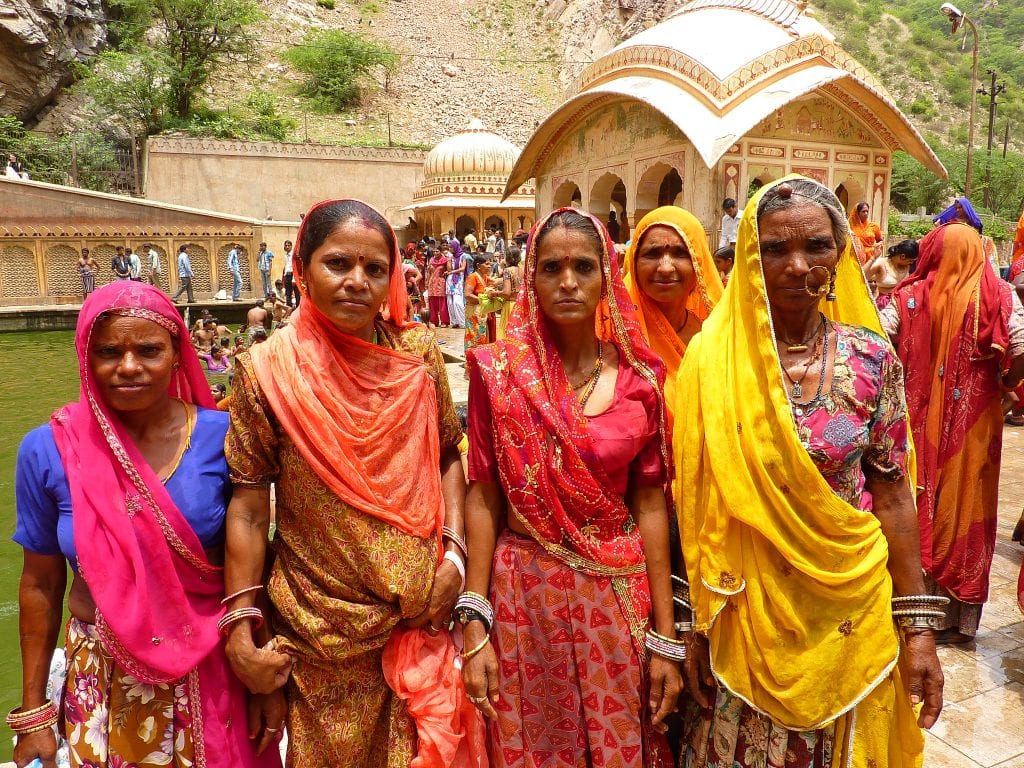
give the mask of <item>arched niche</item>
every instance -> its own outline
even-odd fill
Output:
[[[577,208],[581,205],[582,199],[582,194],[578,185],[571,181],[563,181],[554,192],[552,198],[552,208],[556,209],[564,207],[573,207]]]

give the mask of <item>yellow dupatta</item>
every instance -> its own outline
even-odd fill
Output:
[[[671,408],[675,376],[682,361],[686,348],[657,304],[641,290],[637,283],[636,270],[637,251],[645,230],[654,225],[667,226],[676,231],[684,241],[690,253],[696,278],[696,284],[686,303],[687,309],[703,323],[722,296],[723,290],[721,279],[710,252],[705,231],[699,220],[688,211],[669,204],[655,209],[640,219],[624,260],[623,279],[637,312],[643,334],[649,345],[665,364],[667,371],[665,387],[666,402]]]
[[[924,740],[896,668],[900,642],[891,615],[892,580],[887,570],[888,548],[877,517],[850,505],[834,493],[800,442],[783,382],[761,268],[756,217],[758,202],[772,184],[762,189],[747,205],[739,229],[735,267],[721,303],[691,343],[676,382],[674,450],[677,471],[674,490],[697,630],[708,636],[713,670],[720,684],[773,721],[791,730],[808,731],[836,722],[836,766],[920,766]],[[836,300],[822,307],[829,319],[881,332],[879,318],[850,243],[837,263]]]

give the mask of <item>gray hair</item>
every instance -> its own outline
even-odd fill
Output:
[[[764,216],[800,204],[805,201],[821,206],[829,217],[833,235],[839,254],[843,252],[847,243],[847,222],[841,203],[832,191],[815,181],[804,178],[797,178],[775,185],[764,194],[759,203],[757,211],[758,222]],[[788,185],[792,192],[788,195],[783,195],[779,190]]]

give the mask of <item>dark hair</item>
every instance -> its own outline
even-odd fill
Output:
[[[478,269],[482,266],[486,265],[488,261],[487,257],[482,255],[478,255],[473,258],[474,269]]]
[[[234,343],[243,343],[244,345],[244,340],[242,336],[237,334],[234,338]]]
[[[887,254],[889,259],[899,256],[906,258],[912,261],[918,259],[919,251],[918,241],[911,239],[906,239],[895,244],[888,249]]]
[[[513,246],[508,249],[505,258],[505,265],[511,267],[518,266],[521,258],[521,253],[519,248]]]
[[[603,233],[599,231],[591,220],[579,212],[572,210],[566,210],[551,216],[536,235],[536,248],[538,252],[546,236],[554,230],[559,227],[584,235],[598,254],[603,254]]]
[[[735,250],[733,246],[728,245],[719,248],[713,253],[713,258],[733,260],[735,259]]]
[[[356,220],[365,227],[372,229],[382,235],[388,245],[389,253],[389,267],[394,267],[391,262],[397,247],[397,242],[392,228],[380,214],[365,203],[354,200],[344,200],[321,205],[313,209],[303,222],[302,235],[299,244],[299,256],[304,267],[309,265],[313,252],[317,250],[332,233],[351,220]]]
[[[221,396],[226,396],[227,391],[225,383],[220,382],[216,382],[211,385],[211,389],[216,389]]]
[[[185,245],[182,245],[178,247],[178,253],[187,252],[187,249]]]
[[[858,202],[855,208],[855,211],[859,212],[862,207],[866,207],[870,209],[870,207],[869,202],[861,200],[863,201]]]
[[[841,204],[833,192],[822,184],[807,178],[795,178],[771,187],[762,197],[757,207],[757,219],[759,223],[763,216],[797,205],[808,203],[818,205],[824,209],[830,220],[833,237],[839,254],[843,252],[847,243],[847,221]],[[788,194],[783,194],[780,190],[788,186]]]
[[[723,211],[737,206],[736,200],[732,198],[727,198],[723,201],[722,205]]]
[[[217,344],[213,344],[212,346],[211,344],[210,354],[212,355],[221,351],[221,347]]]

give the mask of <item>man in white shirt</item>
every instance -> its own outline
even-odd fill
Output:
[[[159,254],[153,247],[151,243],[143,244],[143,250],[147,257],[147,263],[148,269],[147,276],[148,282],[152,285],[159,287],[160,279],[162,272],[162,267]]]
[[[286,305],[290,308],[297,307],[299,299],[299,292],[293,281],[293,242],[287,239],[284,243],[283,281],[285,294],[284,298]]]
[[[737,239],[738,230],[740,219],[736,201],[731,198],[726,198],[723,202],[722,206],[724,213],[721,222],[721,231],[719,243],[719,249],[728,246],[735,246]]]
[[[133,281],[141,281],[141,273],[142,267],[140,258],[132,247],[129,253],[128,257],[130,265],[130,279]]]

